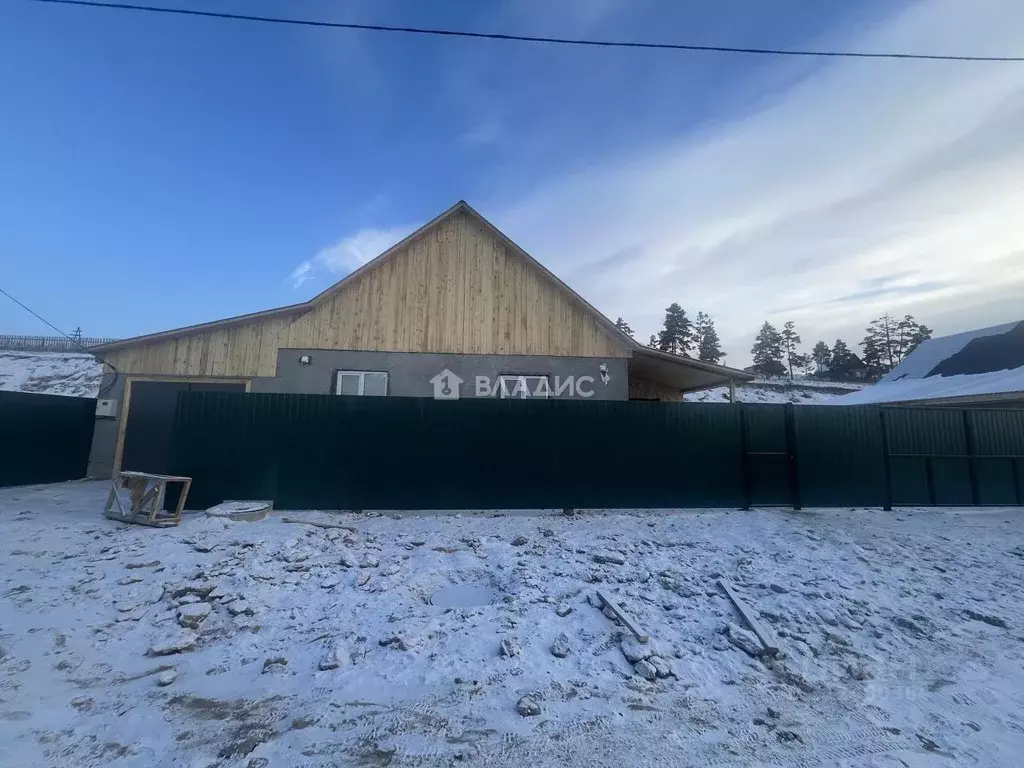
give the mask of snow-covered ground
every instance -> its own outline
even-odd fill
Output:
[[[754,403],[777,403],[818,404],[862,389],[865,385],[861,383],[829,382],[812,379],[798,379],[791,381],[780,377],[780,379],[760,379],[736,385],[737,402]],[[686,402],[729,403],[729,387],[715,387],[709,389],[683,395]]]
[[[1024,752],[1024,521],[1018,510],[672,511],[533,516],[514,514],[372,516],[322,512],[276,513],[263,522],[239,523],[194,514],[170,531],[128,526],[101,517],[106,485],[82,483],[0,490],[0,766],[237,766],[278,768],[355,765],[618,766],[1013,766]],[[784,658],[763,657],[716,581],[720,576],[729,580],[779,637]],[[653,640],[642,648],[590,602],[597,589],[625,604]],[[525,717],[516,711],[522,697],[530,697],[541,712]],[[353,531],[284,522],[284,517],[352,527]],[[660,657],[633,668],[625,654]],[[450,607],[473,597],[488,604]],[[450,605],[431,605],[439,589]]]
[[[0,391],[17,391],[85,397],[96,397],[102,377],[102,364],[92,356],[82,353],[0,351]]]

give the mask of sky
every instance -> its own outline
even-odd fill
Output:
[[[730,366],[748,365],[752,340],[762,322],[794,320],[808,351],[816,340],[859,342],[869,321],[884,312],[914,315],[941,335],[1024,318],[1024,64],[800,58],[559,46],[277,26],[10,1],[0,5],[0,285],[59,327],[96,336],[131,336],[307,300],[458,200],[464,199],[611,319],[624,316],[642,341],[657,330],[670,302],[713,316]],[[1024,5],[1017,0],[873,0],[854,3],[809,3],[803,0],[456,0],[444,3],[386,0],[163,0],[162,5],[318,19],[544,35],[746,46],[1024,56]],[[0,333],[50,333],[38,320],[0,296]]]

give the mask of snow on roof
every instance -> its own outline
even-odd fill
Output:
[[[877,383],[856,393],[834,399],[829,404],[842,405],[929,400],[1024,392],[1024,320],[929,340],[924,343]]]

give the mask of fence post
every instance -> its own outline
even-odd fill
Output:
[[[741,403],[733,403],[738,410],[740,445],[740,458],[741,480],[744,506],[743,510],[750,510],[752,499],[750,469],[750,459],[748,451],[748,439],[746,413],[745,406]]]
[[[795,423],[795,407],[793,403],[786,403],[784,407],[785,411],[785,432],[788,475],[792,506],[796,511],[802,508],[799,483],[798,456]]]
[[[881,445],[883,456],[885,488],[885,499],[883,511],[892,511],[892,474],[891,461],[884,407],[879,407],[879,416],[881,435]]]
[[[980,496],[977,475],[977,468],[975,460],[975,444],[973,426],[970,409],[966,408],[962,410],[962,421],[967,455],[968,471],[972,505],[977,506],[980,504]]]

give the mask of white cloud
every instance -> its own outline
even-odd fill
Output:
[[[664,307],[677,300],[693,314],[700,308],[715,317],[733,365],[745,363],[753,336],[763,320],[796,320],[807,342],[842,335],[852,345],[859,341],[868,320],[884,311],[911,312],[942,333],[1021,317],[1024,292],[1024,228],[1020,224],[1024,190],[1024,68],[1018,64],[843,59],[828,62],[790,89],[762,98],[757,112],[627,160],[598,158],[586,172],[551,181],[495,216],[496,223],[608,315],[626,317],[642,339],[657,329]],[[1017,0],[930,0],[909,7],[857,38],[829,40],[830,45],[849,49],[1019,54],[1024,5]]]
[[[363,229],[318,252],[313,258],[303,261],[294,269],[289,278],[296,289],[308,281],[323,275],[343,276],[353,271],[382,253],[401,240],[412,231],[414,227],[400,227],[388,229]]]

